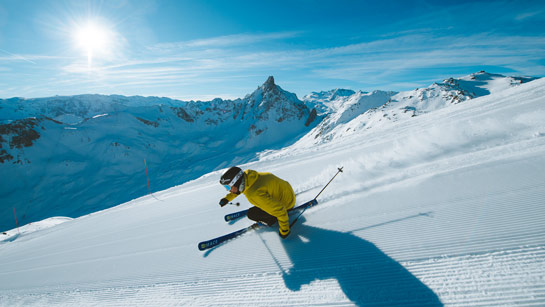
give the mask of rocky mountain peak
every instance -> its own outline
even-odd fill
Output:
[[[273,76],[269,76],[265,83],[263,85],[264,90],[268,90],[273,89],[276,87],[275,83],[274,78]]]

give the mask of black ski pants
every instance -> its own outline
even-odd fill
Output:
[[[263,210],[259,208],[254,206],[254,207],[250,208],[247,213],[247,217],[251,220],[264,223],[269,226],[274,226],[277,222],[277,218],[269,214]]]

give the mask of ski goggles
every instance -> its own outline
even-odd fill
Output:
[[[226,189],[228,191],[232,190],[231,189],[235,184],[244,174],[245,173],[241,170],[230,182],[229,184],[225,184],[223,185]]]

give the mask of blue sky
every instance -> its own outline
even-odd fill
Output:
[[[545,1],[366,1],[346,0],[322,1],[300,0],[251,1],[233,0],[186,1],[138,0],[100,1],[0,0],[0,98],[17,97],[40,97],[91,93],[172,97],[182,100],[243,97],[254,90],[272,74],[281,87],[301,97],[311,92],[339,88],[368,91],[377,89],[401,91],[426,86],[449,77],[458,77],[482,70],[509,75],[545,76]]]

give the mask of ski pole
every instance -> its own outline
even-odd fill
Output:
[[[316,196],[313,200],[316,200],[318,197],[327,187],[335,178],[339,173],[343,172],[343,167],[339,167],[341,168],[338,168],[338,171],[332,178]],[[301,215],[305,212],[308,207],[307,205],[302,211],[290,225],[290,227],[291,227],[297,222]]]

